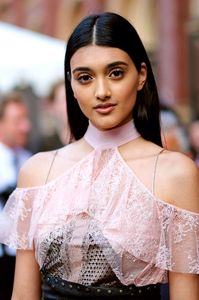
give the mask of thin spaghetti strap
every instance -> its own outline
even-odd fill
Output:
[[[160,154],[164,151],[166,150],[164,149],[162,149],[157,155],[155,159],[154,169],[152,183],[152,194],[155,195],[155,180],[157,167],[158,159]]]
[[[49,177],[50,173],[52,169],[53,164],[58,153],[58,150],[56,150],[53,156],[53,158],[51,162],[49,170],[45,181],[45,184],[47,184]]]

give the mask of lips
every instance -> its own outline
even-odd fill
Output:
[[[115,109],[113,108],[117,105],[110,103],[107,103],[103,104],[98,104],[98,105],[94,107],[95,111],[101,114],[107,114],[111,112],[113,112],[111,111]]]

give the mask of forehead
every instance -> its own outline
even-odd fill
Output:
[[[76,51],[72,57],[71,60],[70,65],[71,63],[71,69],[81,65],[84,66],[91,66],[93,67],[98,66],[101,64],[105,65],[117,61],[123,61],[129,64],[133,63],[129,55],[124,51],[118,48],[101,46],[94,45],[90,45],[81,48]]]

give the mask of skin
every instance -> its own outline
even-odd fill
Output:
[[[137,91],[143,87],[147,74],[145,64],[143,64],[140,73],[137,72],[133,63],[127,54],[119,49],[95,46],[93,45],[78,50],[71,59],[72,83],[74,94],[83,112],[98,129],[103,130],[107,130],[121,125],[125,123],[130,119],[132,108],[135,103],[136,95]],[[159,198],[166,202],[187,210],[199,213],[199,191],[198,187],[199,179],[199,172],[192,160],[180,153],[167,151],[165,150],[159,157],[156,173],[154,194]],[[119,151],[122,157],[128,165],[132,169],[147,188],[151,191],[151,175],[154,169],[154,161],[162,148],[140,137],[139,138],[119,147]],[[15,281],[12,300],[40,300],[40,276],[38,266],[35,260],[34,251],[29,251],[19,250],[17,253],[17,260]],[[53,152],[38,153],[25,163],[21,170],[18,185],[20,187],[29,187],[44,184],[51,163],[53,158]],[[92,151],[92,148],[83,138],[63,148],[59,151],[50,174],[49,181],[53,180],[62,174],[73,165]],[[199,300],[199,284],[197,275],[181,274],[170,272],[169,276],[170,292],[170,300]],[[96,111],[96,105],[104,103],[110,103],[114,104],[114,108],[107,111],[102,109]],[[115,64],[113,70],[109,65],[119,61],[124,63]],[[119,71],[124,68],[124,72]]]
[[[134,64],[126,52],[116,48],[112,48],[96,46],[87,46],[80,49],[74,54],[71,60],[71,71],[72,75],[71,84],[74,91],[74,95],[82,111],[93,124],[100,130],[105,130],[119,126],[131,120],[132,116],[132,107],[134,106],[136,99],[137,91],[141,89],[146,79],[146,67],[143,62],[139,75]],[[110,104],[114,105],[112,113],[101,113],[95,109],[97,105],[104,105]],[[96,61],[98,62],[97,67],[96,66]]]

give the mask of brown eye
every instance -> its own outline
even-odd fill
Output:
[[[124,72],[124,71],[120,69],[116,69],[114,70],[110,73],[110,77],[114,78],[118,79],[116,78],[121,78],[123,76]]]
[[[78,82],[82,83],[86,83],[90,81],[91,79],[92,81],[92,77],[88,74],[81,74],[83,75],[79,75],[77,79]]]

